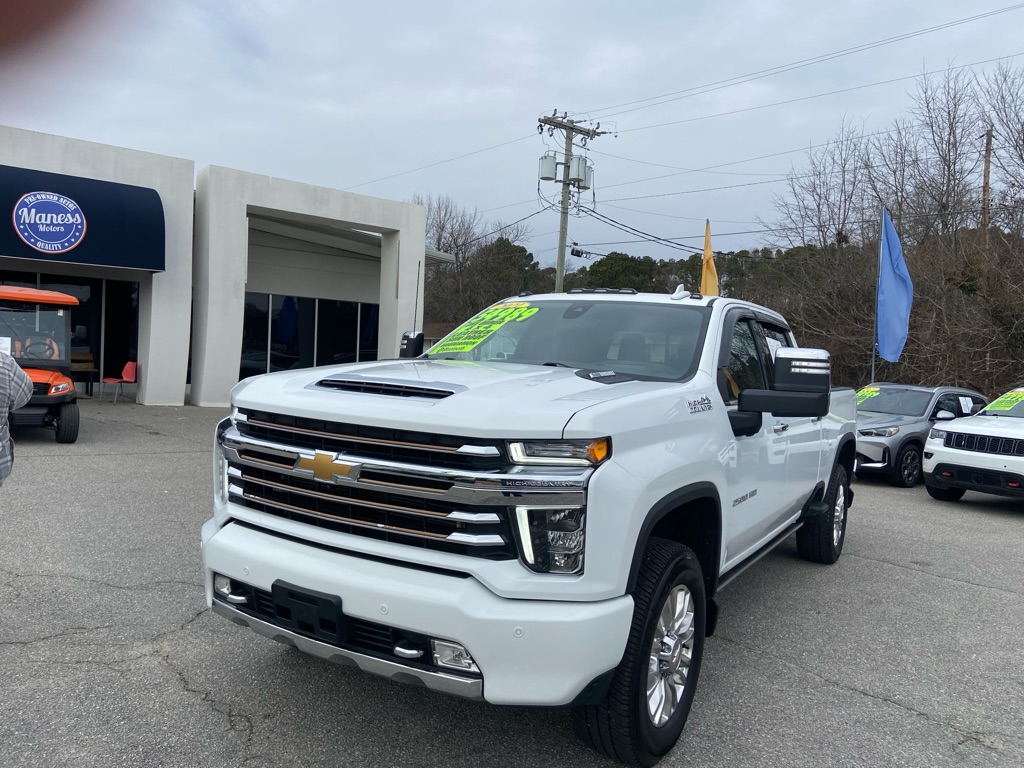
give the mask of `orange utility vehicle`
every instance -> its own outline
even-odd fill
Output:
[[[58,443],[74,443],[78,437],[80,420],[75,385],[71,377],[71,326],[70,307],[79,304],[77,298],[58,292],[0,285],[0,349],[13,356],[33,381],[33,393],[29,403],[11,414],[11,425],[17,427],[46,427],[54,429]]]

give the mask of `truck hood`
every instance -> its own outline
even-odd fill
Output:
[[[664,387],[679,387],[679,383],[626,380],[603,383],[578,375],[574,369],[505,363],[476,363],[471,361],[414,359],[376,362],[281,372],[243,380],[232,390],[232,404],[239,408],[270,411],[311,418],[476,437],[532,438],[560,438],[564,427],[575,413],[598,404]]]
[[[975,415],[944,422],[937,422],[935,426],[942,430],[960,433],[1017,438],[1024,438],[1024,418],[1009,416]]]

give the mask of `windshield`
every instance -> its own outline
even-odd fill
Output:
[[[618,301],[603,301],[588,298],[533,302],[511,301],[496,304],[467,321],[429,350],[426,356],[436,359],[467,359],[480,361],[562,366],[600,371],[614,371],[634,378],[675,380],[692,375],[698,364],[710,310],[702,306],[673,305]]]
[[[1018,388],[1002,395],[983,409],[979,415],[992,416],[1006,416],[1018,418],[1024,418],[1024,388]]]
[[[924,416],[932,397],[932,392],[893,387],[868,386],[857,391],[857,410],[861,412],[873,412],[907,416]]]
[[[29,365],[34,362],[67,362],[69,353],[67,334],[68,325],[67,308],[18,302],[0,301],[0,350],[5,351],[19,361]]]

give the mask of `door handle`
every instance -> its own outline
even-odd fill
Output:
[[[783,433],[789,429],[789,424],[785,423],[780,424],[773,425],[773,431],[776,433]]]

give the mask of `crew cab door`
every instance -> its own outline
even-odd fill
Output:
[[[788,445],[787,427],[784,420],[768,413],[763,415],[761,429],[754,435],[733,437],[722,455],[726,470],[727,495],[723,500],[723,526],[726,537],[725,568],[754,548],[778,526],[780,500],[785,492]],[[717,365],[718,384],[727,410],[737,410],[740,391],[747,389],[767,389],[768,375],[765,366],[766,347],[760,339],[754,316],[736,311],[727,315]]]

